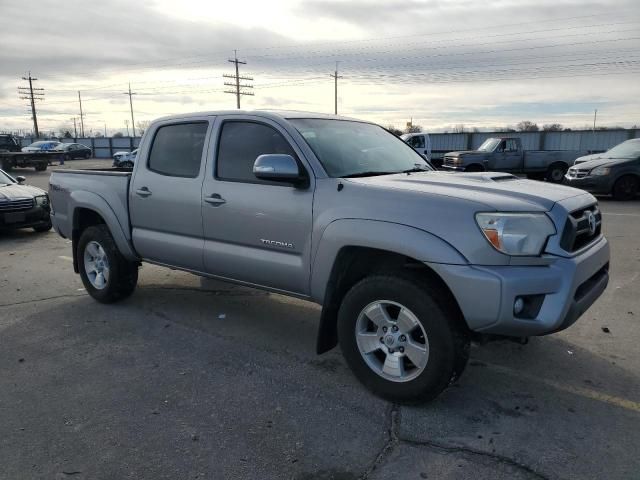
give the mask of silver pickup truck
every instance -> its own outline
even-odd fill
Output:
[[[134,170],[117,169],[53,171],[50,182],[53,225],[59,234],[72,240],[74,267],[92,298],[108,304],[133,294],[142,261],[305,299],[323,305],[317,342],[318,354],[340,345],[345,359],[360,381],[379,395],[397,401],[412,402],[432,399],[461,375],[467,361],[470,341],[502,336],[519,337],[548,334],[569,327],[602,294],[608,282],[609,246],[601,230],[601,216],[595,197],[581,190],[520,179],[508,174],[436,172],[407,144],[375,124],[334,116],[294,112],[252,112],[232,111],[173,116],[154,121],[143,136]]]
[[[487,138],[477,150],[449,152],[445,154],[442,168],[446,170],[471,172],[486,171],[496,171],[527,174],[528,178],[539,180],[543,179],[555,183],[562,183],[564,176],[577,157],[588,153],[583,151],[559,150],[524,151],[520,138],[505,137]]]

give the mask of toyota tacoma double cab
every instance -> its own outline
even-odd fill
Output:
[[[609,246],[602,232],[602,218],[596,199],[586,192],[564,186],[534,182],[503,173],[438,173],[408,145],[376,124],[342,117],[298,112],[224,111],[167,117],[154,121],[143,136],[134,169],[55,170],[50,178],[51,217],[57,233],[72,240],[74,266],[90,295],[98,301],[110,304],[133,294],[141,261],[304,299],[322,305],[316,349],[321,354],[338,345],[357,378],[374,392],[399,403],[431,400],[461,375],[468,359],[470,341],[494,336],[521,337],[550,334],[568,327],[602,294],[608,282]]]

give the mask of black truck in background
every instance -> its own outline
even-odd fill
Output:
[[[61,152],[22,152],[20,144],[17,138],[10,134],[0,134],[0,168],[5,171],[9,171],[13,168],[20,167],[33,167],[37,171],[42,171],[46,170],[49,162],[52,158],[58,158]]]

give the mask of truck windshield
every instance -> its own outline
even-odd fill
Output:
[[[477,150],[485,152],[489,152],[493,151],[500,142],[500,139],[494,138],[490,138],[486,140],[485,140]]]
[[[331,177],[364,176],[382,175],[412,171],[433,170],[423,158],[399,138],[376,125],[352,121],[324,119],[290,119],[290,121],[301,134]]]

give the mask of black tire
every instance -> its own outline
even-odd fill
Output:
[[[634,199],[639,192],[640,188],[640,181],[637,176],[629,175],[625,175],[617,179],[613,187],[612,192],[614,199],[621,201],[630,200]]]
[[[120,166],[123,168],[133,168],[134,165],[133,162],[129,161],[124,161]]]
[[[86,152],[84,155],[84,158],[87,159],[91,158],[91,154],[90,152]]]
[[[120,253],[106,225],[98,225],[89,227],[83,231],[78,242],[77,253],[79,271],[83,283],[88,293],[96,300],[102,303],[114,303],[131,295],[135,289],[138,277],[138,263],[127,261]],[[96,288],[90,281],[85,268],[84,256],[86,247],[91,242],[95,242],[100,245],[105,252],[109,267],[109,276],[105,286],[101,289]]]
[[[546,180],[552,183],[563,183],[565,174],[568,170],[568,165],[562,162],[556,162],[549,166],[545,176]]]
[[[52,227],[52,224],[50,220],[45,224],[44,224],[33,227],[34,231],[40,233],[49,231]]]
[[[43,162],[36,165],[35,166],[35,170],[38,171],[46,171],[48,166],[47,163],[46,163]]]
[[[67,162],[65,161],[70,161],[72,158],[70,154],[65,154],[63,157],[64,161]]]
[[[479,164],[472,164],[465,168],[465,172],[484,172],[485,170],[483,166]]]
[[[406,403],[417,403],[432,400],[446,388],[457,380],[464,370],[469,356],[469,342],[458,307],[450,302],[447,295],[436,282],[426,280],[420,276],[403,273],[388,275],[375,275],[365,278],[350,289],[344,297],[338,313],[338,336],[341,349],[346,361],[360,382],[376,394],[393,402]],[[423,369],[415,378],[401,382],[386,379],[377,373],[367,364],[359,350],[356,338],[356,325],[361,311],[373,302],[382,300],[395,302],[409,309],[415,316],[424,330],[428,341],[429,350],[427,362]]]
[[[12,165],[10,161],[8,160],[4,160],[2,163],[2,169],[7,172],[11,170],[12,169]]]

